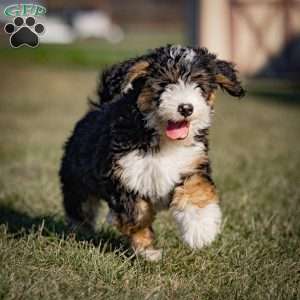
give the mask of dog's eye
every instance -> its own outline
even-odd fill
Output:
[[[211,90],[208,89],[203,87],[202,85],[198,84],[197,86],[201,95],[206,99],[207,99],[209,98],[211,94]]]
[[[202,92],[203,90],[203,88],[201,84],[197,83],[196,84],[197,88],[199,88]]]
[[[156,96],[154,97],[153,98],[154,102],[158,105],[156,106],[159,106],[161,102],[161,100],[160,96]]]
[[[167,85],[168,83],[165,82],[161,82],[158,84],[161,89],[164,89]]]

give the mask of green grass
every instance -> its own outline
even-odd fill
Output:
[[[167,213],[160,214],[154,224],[157,235],[157,245],[164,248],[164,257],[160,263],[155,264],[132,258],[123,243],[124,241],[116,231],[103,223],[106,207],[99,221],[99,233],[89,238],[69,236],[64,226],[57,172],[62,151],[62,145],[76,121],[86,110],[86,97],[95,89],[96,71],[41,67],[17,67],[2,70],[0,92],[0,228],[0,299],[300,299],[300,204],[300,140],[300,106],[296,100],[291,103],[289,89],[275,82],[266,86],[252,83],[253,89],[244,101],[233,100],[220,94],[216,101],[216,114],[211,136],[211,156],[215,180],[221,196],[224,218],[222,233],[212,246],[193,252],[181,243],[173,222]]]

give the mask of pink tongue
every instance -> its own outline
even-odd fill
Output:
[[[168,124],[166,130],[166,134],[169,138],[174,140],[177,139],[183,139],[187,137],[189,129],[187,121],[176,122],[168,121]]]

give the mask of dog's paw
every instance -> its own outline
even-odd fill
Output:
[[[147,248],[149,249],[145,249],[136,251],[136,254],[142,257],[146,260],[148,261],[155,262],[160,261],[162,258],[162,250],[160,249]]]
[[[200,208],[193,205],[188,205],[182,210],[173,209],[173,215],[179,227],[183,241],[189,246],[193,249],[198,249],[210,244],[215,238],[220,231],[221,219],[221,212],[220,208],[218,204],[212,203],[203,208]]]

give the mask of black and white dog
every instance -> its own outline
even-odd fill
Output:
[[[225,61],[218,59],[204,48],[181,47],[168,45],[154,50],[143,56],[116,65],[104,72],[98,89],[99,103],[93,103],[90,110],[77,124],[71,137],[66,144],[60,174],[66,216],[71,224],[93,227],[97,216],[97,207],[100,200],[106,200],[110,209],[108,221],[130,238],[131,244],[136,253],[150,260],[160,259],[161,251],[153,248],[154,235],[152,225],[156,212],[162,209],[170,209],[179,227],[184,242],[192,248],[200,248],[211,243],[219,232],[221,220],[221,212],[215,186],[212,180],[208,155],[208,142],[207,137],[212,118],[214,91],[220,87],[234,97],[242,97],[244,92],[233,65]]]

